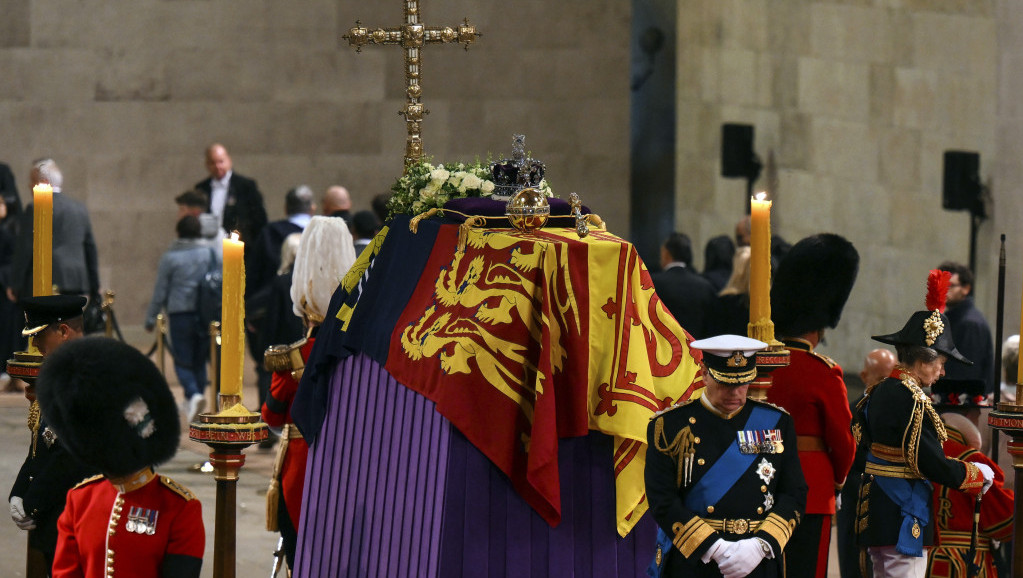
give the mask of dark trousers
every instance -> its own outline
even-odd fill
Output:
[[[201,394],[205,390],[207,375],[206,365],[209,348],[208,333],[200,327],[199,316],[197,312],[170,313],[169,320],[170,337],[176,376],[183,389],[186,400],[197,394]]]
[[[831,515],[823,514],[806,514],[793,533],[785,548],[786,558],[793,563],[787,565],[786,572],[787,578],[826,578],[827,572],[831,530]]]

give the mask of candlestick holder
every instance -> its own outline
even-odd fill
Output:
[[[747,397],[754,400],[763,401],[767,399],[767,392],[773,384],[771,373],[776,369],[790,365],[790,352],[774,335],[774,322],[770,319],[761,319],[755,323],[748,324],[748,337],[762,341],[768,344],[767,349],[756,352],[757,376],[747,389]]]
[[[220,394],[217,413],[202,413],[190,425],[188,438],[208,445],[211,449],[209,460],[214,469],[214,477],[217,483],[213,574],[215,578],[235,578],[236,562],[236,496],[239,473],[245,462],[244,449],[268,438],[269,430],[258,414],[250,412],[241,403],[241,395],[226,395]]]
[[[1023,490],[1023,404],[1015,403],[999,402],[995,410],[989,412],[988,423],[989,427],[1004,433],[1011,439],[1006,444],[1006,448],[1012,459],[1015,475],[1014,490],[1017,496],[1014,502],[1016,520],[1023,516],[1023,501],[1018,497]],[[1013,557],[1012,568],[1023,568],[1023,532],[1014,531]],[[1023,391],[1023,384],[1017,384],[1017,400],[1023,400],[1020,395]]]

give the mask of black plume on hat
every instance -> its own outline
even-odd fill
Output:
[[[84,337],[64,343],[44,359],[36,385],[36,392],[44,420],[57,434],[60,440],[75,457],[110,477],[122,477],[169,460],[176,452],[180,434],[177,408],[167,383],[155,365],[135,348],[116,340],[104,337]]]
[[[802,239],[792,247],[781,261],[774,276],[771,292],[772,319],[775,324],[776,333],[783,337],[795,337],[810,332],[837,325],[858,273],[859,255],[852,243],[837,234],[821,233]]]

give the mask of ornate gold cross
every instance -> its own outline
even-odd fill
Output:
[[[421,104],[420,67],[420,50],[425,44],[440,43],[456,43],[463,44],[466,50],[481,34],[465,20],[455,29],[451,27],[436,28],[423,25],[419,20],[419,0],[404,0],[404,25],[394,28],[378,28],[370,30],[362,26],[360,20],[343,38],[360,53],[363,45],[370,44],[379,44],[400,45],[405,51],[406,95],[407,99],[405,108],[397,113],[405,118],[408,132],[406,152],[404,159],[406,169],[423,157],[423,148],[421,136],[421,124],[424,114],[430,113]]]

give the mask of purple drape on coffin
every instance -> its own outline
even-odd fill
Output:
[[[553,529],[521,499],[498,469],[435,411],[433,403],[396,382],[381,366],[361,353],[339,363],[331,380],[327,416],[317,442],[310,448],[295,573],[296,578],[384,576],[393,577],[564,577],[631,578],[643,576],[655,549],[653,520],[647,515],[625,539],[617,537],[611,437],[595,432],[580,438],[562,439],[559,448],[562,497],[562,523]]]

